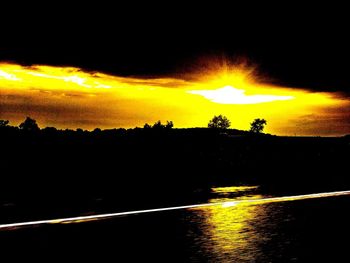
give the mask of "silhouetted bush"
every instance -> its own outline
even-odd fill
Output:
[[[208,126],[208,128],[219,129],[228,129],[230,127],[231,123],[228,119],[228,118],[222,115],[217,115],[219,116],[215,116],[209,121]]]
[[[8,120],[0,120],[0,128],[8,126],[9,122]]]
[[[264,119],[260,119],[258,118],[254,120],[251,124],[250,132],[257,133],[257,134],[262,133],[262,132],[264,128],[267,123],[268,122]]]
[[[152,129],[150,128],[157,130],[162,130],[166,129],[168,130],[173,128],[174,126],[173,122],[168,120],[166,124],[162,124],[160,120],[159,120],[152,125],[154,126],[152,126],[147,123],[145,124],[143,128],[146,129]]]
[[[20,129],[24,131],[28,131],[33,132],[39,131],[40,129],[37,123],[36,124],[36,120],[32,119],[29,117],[27,117],[24,122],[22,122],[19,126]]]

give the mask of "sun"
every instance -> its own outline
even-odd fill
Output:
[[[259,73],[256,66],[249,65],[245,62],[238,64],[230,64],[226,62],[219,65],[214,64],[213,68],[202,71],[197,77],[198,84],[195,88],[186,92],[192,94],[199,95],[207,99],[212,102],[220,104],[233,104],[237,105],[266,103],[270,102],[291,100],[295,99],[295,96],[291,95],[289,91],[269,85],[264,84],[267,80],[266,76],[262,77]]]
[[[238,89],[229,85],[227,86],[213,90],[194,90],[188,91],[188,93],[200,95],[213,102],[221,104],[255,104],[276,101],[281,101],[294,99],[294,96],[266,95],[257,94],[253,95],[247,95],[245,89]]]

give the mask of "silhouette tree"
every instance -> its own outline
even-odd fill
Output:
[[[222,115],[217,115],[219,116],[215,116],[209,121],[208,126],[208,128],[221,129],[226,129],[230,127],[231,123],[228,119],[228,118]]]
[[[149,129],[153,127],[147,123],[146,122],[143,128],[145,129]]]
[[[162,124],[160,120],[159,120],[153,124],[153,126],[148,124],[148,123],[145,124],[143,128],[146,129],[151,129],[149,128],[156,129],[169,129],[173,128],[174,125],[172,121],[167,121],[167,123],[166,124]]]
[[[156,121],[152,127],[154,129],[160,129],[164,128],[164,124],[163,126],[160,120],[157,121],[157,123]]]
[[[9,123],[9,121],[7,120],[0,120],[0,127],[6,127]]]
[[[103,131],[99,128],[95,128],[93,131],[94,134],[99,134]]]
[[[172,121],[167,121],[167,125],[166,123],[165,128],[169,129],[173,128],[174,125]]]
[[[36,122],[36,120],[32,119],[29,117],[27,117],[24,122],[22,122],[19,126],[20,129],[26,131],[39,131],[40,129]]]
[[[251,124],[250,132],[257,133],[261,133],[263,131],[264,127],[267,123],[268,122],[264,119],[260,119],[258,118],[254,120]]]

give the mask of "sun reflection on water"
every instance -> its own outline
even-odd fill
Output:
[[[260,245],[270,237],[258,229],[257,225],[269,224],[269,218],[268,207],[261,205],[251,205],[245,202],[242,203],[238,202],[233,205],[235,201],[243,199],[246,200],[263,198],[263,196],[255,193],[256,187],[229,187],[225,188],[214,188],[211,192],[217,195],[209,201],[212,203],[223,202],[229,202],[230,206],[214,206],[197,208],[191,209],[194,214],[191,219],[199,229],[202,238],[196,241],[199,246],[199,252],[212,260],[213,262],[219,259],[224,262],[245,261],[250,262],[258,257],[260,253]],[[240,193],[240,197],[228,197],[228,196],[237,194]]]

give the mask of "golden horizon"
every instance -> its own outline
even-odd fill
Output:
[[[268,122],[265,132],[280,135],[339,135],[349,133],[350,125],[347,121],[348,113],[343,110],[350,105],[350,101],[337,93],[313,92],[304,89],[279,86],[260,81],[253,69],[243,65],[232,65],[205,72],[195,72],[191,77],[178,75],[152,78],[124,77],[98,72],[89,72],[76,67],[64,67],[41,65],[35,65],[27,67],[16,64],[0,63],[0,101],[1,107],[0,118],[7,119],[12,123],[20,123],[26,115],[35,118],[41,126],[54,126],[58,128],[81,128],[90,130],[98,127],[103,129],[114,128],[128,128],[139,127],[146,123],[153,123],[159,120],[172,120],[177,128],[206,127],[212,116],[221,114],[227,116],[232,122],[232,128],[244,130],[248,130],[251,121],[256,118],[265,118]]]

